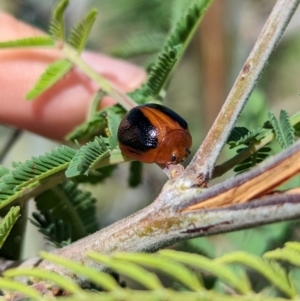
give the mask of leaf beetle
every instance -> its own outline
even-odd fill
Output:
[[[165,167],[171,164],[177,164],[184,161],[190,153],[190,149],[192,144],[192,138],[188,129],[187,122],[180,116],[172,110],[162,105],[150,103],[144,105],[140,105],[133,108],[123,117],[118,129],[118,136],[119,146],[123,154],[133,159],[146,163],[156,163],[161,166]]]

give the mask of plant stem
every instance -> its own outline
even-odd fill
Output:
[[[189,179],[191,184],[200,186],[205,183],[208,179],[212,177],[213,168],[218,157],[239,115],[248,99],[269,59],[272,52],[277,45],[291,18],[300,0],[278,0],[275,5],[258,39],[237,78],[219,114],[201,146],[185,171],[183,175]]]
[[[121,104],[126,110],[130,110],[137,105],[129,96],[124,93],[120,91],[111,83],[87,64],[73,48],[66,44],[65,44],[62,50],[66,58],[76,65],[83,72],[90,78],[98,84],[101,89]]]

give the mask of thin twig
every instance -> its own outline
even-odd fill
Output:
[[[201,146],[185,171],[183,175],[189,179],[191,183],[201,185],[212,176],[214,165],[240,113],[248,99],[269,59],[272,52],[277,45],[289,22],[295,10],[299,3],[299,0],[278,0],[275,5],[258,39],[244,65],[219,114]]]
[[[126,109],[129,110],[137,105],[129,96],[115,88],[114,85],[97,72],[85,62],[75,50],[66,44],[65,44],[63,48],[63,52],[66,58],[72,62],[83,72],[90,78],[95,81],[104,92],[105,92],[117,101]]]

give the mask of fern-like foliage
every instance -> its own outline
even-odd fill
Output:
[[[72,160],[66,171],[66,175],[68,178],[77,176],[82,174],[87,175],[92,168],[101,160],[106,157],[110,155],[110,150],[107,145],[106,138],[100,137],[95,137],[94,141],[88,143],[82,147],[80,149],[76,154]]]
[[[18,207],[11,207],[10,211],[8,212],[0,224],[0,248],[2,247],[12,228],[15,223],[19,217],[20,207],[16,206]]]
[[[231,133],[228,138],[227,143],[230,147],[230,148],[234,148],[238,146],[255,142],[259,141],[257,136],[262,133],[262,129],[259,128],[253,131],[248,130],[246,127],[234,127]],[[261,136],[260,139],[262,138]]]
[[[277,141],[284,150],[294,143],[295,137],[295,131],[290,121],[290,118],[287,112],[281,109],[280,113],[279,120],[277,119],[273,113],[269,112],[268,114],[269,120],[271,123],[275,133]]]
[[[45,239],[56,246],[56,247],[61,248],[70,244],[71,244],[72,240],[71,235],[72,237],[72,232],[71,228],[70,223],[65,221],[61,219],[57,219],[53,216],[52,211],[47,211],[42,214],[41,213],[33,212],[32,215],[33,219],[29,219],[32,224],[37,227],[39,232],[43,234]]]
[[[106,119],[109,132],[108,134],[109,144],[111,149],[115,149],[117,147],[118,143],[117,134],[119,125],[123,116],[122,117],[119,113],[118,115],[118,110],[115,110],[107,109],[104,114]]]
[[[300,266],[300,243],[298,242],[287,242],[284,247],[285,248],[277,249],[272,251],[266,252],[263,257],[270,260],[274,260],[285,261],[292,265],[294,265],[299,268]]]
[[[47,90],[66,75],[71,69],[73,65],[71,62],[65,59],[61,59],[56,61],[48,66],[44,73],[43,73],[35,84],[33,88],[27,93],[26,98],[27,100],[31,100],[37,97]]]
[[[7,174],[11,171],[9,169],[1,165],[0,166],[0,178],[6,174]]]
[[[65,292],[72,293],[72,300],[93,300],[94,296],[99,300],[206,300],[226,300],[230,301],[251,300],[281,301],[293,299],[300,300],[294,284],[297,280],[275,260],[284,260],[299,268],[300,248],[300,243],[287,243],[284,249],[278,249],[267,253],[262,257],[248,254],[244,252],[236,252],[227,254],[215,259],[210,259],[201,255],[169,250],[164,250],[154,254],[115,254],[110,256],[93,252],[87,254],[91,259],[102,265],[111,269],[120,274],[128,277],[147,289],[143,291],[129,288],[123,289],[112,275],[57,256],[43,252],[41,256],[46,260],[62,266],[80,276],[80,284],[86,288],[91,287],[97,287],[99,291],[92,295],[82,289],[74,282],[57,274],[37,268],[33,269],[23,268],[11,269],[4,272],[4,276],[0,281],[0,286],[4,290],[13,288],[29,297],[31,292],[26,292],[24,287],[13,286],[12,282],[8,283],[11,277],[29,276],[34,277],[61,287]],[[236,269],[237,265],[254,270],[256,274],[265,277],[268,281],[277,291],[272,291],[272,296],[268,295],[269,291],[255,292],[245,270]],[[198,271],[205,275],[209,274],[217,277],[224,285],[215,290],[207,290]],[[166,289],[160,279],[153,271],[162,273],[172,280],[182,285],[180,290],[175,291],[175,287]]]
[[[172,70],[176,63],[179,58],[182,48],[181,44],[168,48],[162,53],[158,57],[156,62],[151,69],[147,82],[142,89],[146,95],[150,95],[154,98],[158,97],[161,91],[166,84]]]
[[[66,146],[62,146],[57,148],[50,153],[37,157],[33,157],[32,159],[20,164],[15,164],[15,168],[8,173],[4,174],[0,179],[0,209],[4,207],[24,194],[30,189],[34,189],[43,179],[55,173],[65,170],[74,156],[76,151]]]
[[[292,298],[296,296],[297,292],[293,283],[289,277],[285,269],[280,266],[277,262],[273,261],[265,260],[257,256],[238,251],[230,254],[227,254],[217,259],[217,263],[218,262],[229,264],[242,264],[249,267],[262,275],[267,279],[274,285],[283,293],[289,297]]]
[[[33,215],[35,221],[30,221],[36,225],[41,233],[43,233],[46,238],[57,246],[62,247],[83,237],[98,230],[98,226],[96,216],[96,209],[95,204],[96,200],[91,195],[91,193],[80,190],[77,186],[77,184],[71,181],[66,181],[66,182],[42,193],[35,198],[36,205],[39,212]]]
[[[187,46],[203,15],[211,1],[209,0],[198,2],[197,4],[193,3],[184,16],[178,22],[168,38],[164,47],[157,59],[151,67],[149,77],[146,83],[139,89],[129,94],[137,103],[141,104],[154,99],[158,99],[162,97],[163,91],[169,81],[170,77],[175,66],[182,56],[184,50]]]
[[[234,128],[229,137],[226,143],[232,148],[236,148],[242,146],[236,150],[238,154],[243,151],[253,144],[257,143],[261,139],[264,137],[264,129],[259,128],[253,131],[249,131],[246,127],[235,127]],[[265,146],[260,148],[260,149],[256,151],[251,153],[247,158],[235,166],[234,171],[238,174],[247,171],[253,167],[260,163],[268,157],[271,151],[271,147]]]
[[[37,46],[46,47],[55,46],[55,43],[51,36],[37,36],[35,37],[31,37],[20,39],[10,41],[0,42],[0,49],[8,48],[12,48],[17,47],[15,48],[26,47],[39,47]]]
[[[49,32],[53,38],[62,41],[66,40],[65,39],[65,32],[64,17],[64,13],[70,1],[66,0],[60,0],[57,5],[54,9],[52,15],[49,28]]]
[[[88,13],[80,23],[75,26],[71,32],[68,40],[69,44],[73,46],[78,52],[79,53],[81,53],[85,46],[91,29],[96,19],[97,15],[97,11],[94,9]]]

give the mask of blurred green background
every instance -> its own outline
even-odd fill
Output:
[[[217,114],[254,43],[275,2],[270,0],[266,1],[250,0],[246,1],[228,0],[216,0],[195,35],[169,87],[165,104],[179,113],[188,121],[193,137],[193,153],[196,151]],[[90,49],[108,54],[118,54],[127,59],[146,68],[177,19],[191,1],[187,0],[152,1],[144,0],[96,0],[72,0],[67,12],[66,20],[68,29],[81,18],[90,8],[97,7],[99,14],[88,44]],[[299,110],[300,74],[300,13],[298,9],[282,40],[279,44],[239,120],[238,125],[254,129],[262,125],[267,118],[267,112],[272,111],[278,116],[280,109],[285,109],[291,115]],[[92,189],[94,195],[98,200],[98,214],[101,227],[108,225],[144,207],[156,197],[166,180],[165,176],[156,165],[144,165],[142,185],[135,189],[129,189],[127,184],[128,164],[119,165],[113,177],[97,187],[86,184],[86,189]],[[244,250],[256,254],[261,254],[267,250],[282,246],[286,240],[299,240],[300,231],[298,222],[284,222],[223,235],[194,239],[175,246],[176,248],[204,254],[211,258],[236,249]],[[49,0],[0,0],[0,8],[27,22],[46,30],[51,12],[55,1]],[[56,144],[30,133],[24,133],[6,158],[4,164],[9,167],[12,161],[22,161],[32,156],[41,154]],[[38,250],[45,248],[43,240],[38,239],[39,235],[31,225],[28,230],[29,238],[23,253],[23,257],[34,256]],[[133,40],[135,45],[150,45],[149,51],[129,57],[124,57],[127,50],[132,48]],[[1,131],[1,145],[4,146],[12,130],[2,126]],[[218,161],[221,162],[233,154],[226,148]],[[299,185],[299,179],[294,179],[289,185]],[[221,179],[228,178],[233,173],[227,173]],[[217,178],[214,183],[221,180]]]

